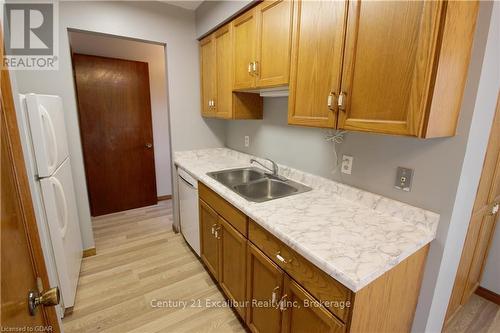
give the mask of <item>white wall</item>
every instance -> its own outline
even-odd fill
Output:
[[[198,46],[195,30],[194,12],[158,2],[98,1],[61,1],[59,5],[59,71],[15,71],[19,91],[62,95],[66,113],[66,124],[68,129],[70,153],[73,163],[73,170],[84,248],[94,247],[82,154],[70,57],[67,28],[72,28],[134,38],[162,43],[166,43],[166,55],[170,124],[172,150],[180,150],[222,146],[224,141],[224,123],[217,120],[205,120],[200,117],[200,100]]]
[[[157,195],[172,195],[170,149],[170,140],[168,118],[168,107],[166,77],[165,58],[165,48],[163,45],[141,42],[133,40],[95,34],[79,32],[71,32],[69,37],[72,50],[77,53],[146,62],[148,63],[153,134],[154,154],[156,177]]]
[[[497,219],[497,226],[489,253],[485,268],[480,286],[485,288],[498,294],[500,294],[500,229],[499,222]]]
[[[264,120],[230,121],[226,123],[226,146],[256,155],[270,157],[279,162],[398,200],[439,213],[441,217],[436,239],[432,243],[427,263],[417,311],[414,323],[414,332],[439,331],[448,302],[449,294],[454,278],[480,173],[498,90],[498,68],[493,54],[489,54],[483,65],[487,38],[491,46],[500,42],[490,27],[492,2],[481,2],[470,67],[456,137],[425,140],[412,138],[351,132],[347,134],[344,143],[338,146],[339,155],[345,154],[355,156],[352,175],[331,174],[335,164],[332,144],[324,141],[326,130],[287,125],[287,98],[264,98]],[[393,189],[397,166],[413,167],[415,171],[411,192],[405,192]],[[213,12],[218,11],[229,16],[227,4],[223,1],[210,3],[210,17],[219,17]],[[197,34],[204,34],[198,28],[214,26],[201,17],[207,12],[201,5],[197,11]],[[250,147],[244,147],[244,135],[250,135]],[[477,91],[481,81],[482,90]]]
[[[218,4],[221,1],[204,1],[196,10],[196,33],[197,37],[200,37],[221,23],[234,14],[245,8],[247,6],[251,4],[255,0],[225,0],[222,6]]]

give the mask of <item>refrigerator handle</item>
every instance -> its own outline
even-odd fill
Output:
[[[60,230],[61,236],[63,238],[65,237],[68,225],[68,210],[67,203],[65,195],[63,188],[61,184],[57,178],[51,177],[51,179],[52,183],[59,193],[59,195],[57,195],[61,198],[63,209],[63,217],[62,215],[63,222],[62,226]],[[61,225],[60,221],[59,224]]]
[[[50,162],[49,169],[53,170],[56,166],[58,159],[57,142],[56,135],[54,127],[51,119],[50,116],[47,111],[44,107],[40,105],[39,107],[41,116],[43,122],[44,118],[48,125],[52,143],[52,154],[53,160]]]

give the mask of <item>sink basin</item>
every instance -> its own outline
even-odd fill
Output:
[[[266,177],[263,171],[255,168],[242,168],[238,169],[224,170],[221,171],[208,173],[208,175],[225,185],[231,188],[236,185],[245,184],[256,180],[263,179]]]
[[[260,169],[248,167],[249,168],[242,168],[207,173],[208,175],[251,202],[262,202],[284,197],[305,192],[311,190],[311,188],[288,179],[278,179],[271,174],[266,173]]]
[[[265,201],[270,200],[276,198],[287,196],[298,192],[297,188],[282,181],[277,180],[273,179],[263,179],[258,181],[246,184],[234,186],[234,190],[241,195],[246,198],[253,201]]]

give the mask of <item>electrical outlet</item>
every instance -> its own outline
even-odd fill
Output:
[[[245,147],[249,147],[250,143],[250,137],[248,136],[244,136],[244,145]]]
[[[352,156],[344,155],[343,155],[342,159],[341,172],[345,174],[349,174],[349,176],[352,172],[353,158]]]
[[[402,167],[398,167],[397,169],[397,173],[394,188],[409,192],[411,188],[411,184],[413,173],[413,169],[406,168]]]

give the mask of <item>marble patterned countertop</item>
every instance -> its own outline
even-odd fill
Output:
[[[250,159],[256,157],[225,148],[201,149],[199,150],[174,152],[174,163],[209,187],[253,220],[328,274],[336,279],[354,292],[358,291],[411,255],[434,239],[439,219],[438,214],[415,207],[327,179],[280,165],[280,174],[288,178],[312,187],[312,191],[260,203],[250,202],[207,175],[207,172],[250,166]],[[257,159],[266,163],[263,159]]]

